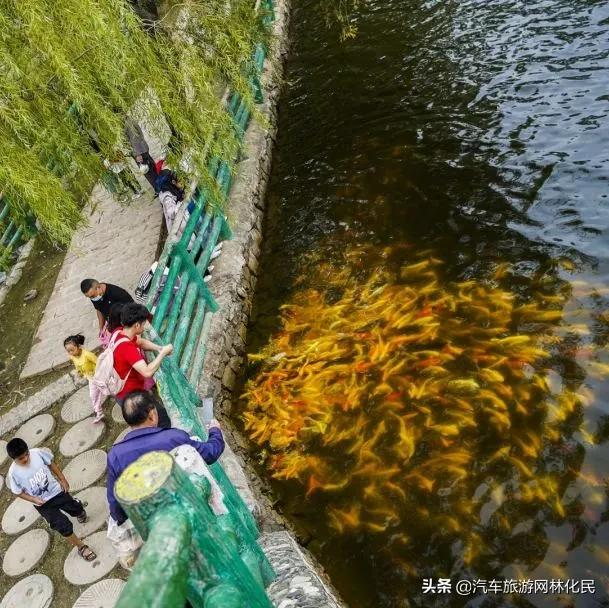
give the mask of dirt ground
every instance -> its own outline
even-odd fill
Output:
[[[59,371],[21,381],[19,375],[25,363],[36,331],[52,291],[66,253],[66,249],[60,249],[39,236],[27,261],[21,278],[17,284],[12,287],[0,308],[0,416],[21,401],[56,379],[64,372]],[[37,289],[38,296],[29,302],[24,302],[24,295],[32,289]]]

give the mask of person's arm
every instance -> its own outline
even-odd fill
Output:
[[[108,467],[107,484],[107,498],[110,514],[115,521],[120,525],[125,522],[128,518],[126,514],[116,499],[114,493],[114,487],[117,477],[113,466],[109,463]]]
[[[12,475],[9,469],[9,473],[6,478],[6,482],[12,493],[16,496],[34,504],[39,506],[45,503],[39,498],[33,496],[26,492],[21,485]]]
[[[96,309],[97,319],[98,317],[99,329],[100,334],[104,327],[105,323],[106,322],[104,317],[100,311]]]
[[[164,358],[173,352],[173,346],[170,344],[162,347],[159,353],[152,362],[148,363],[142,358],[131,366],[145,378],[152,378],[158,369],[159,369]]]
[[[50,462],[49,468],[53,474],[57,479],[64,492],[69,492],[70,487],[68,482],[61,470],[55,462]]]
[[[223,438],[222,431],[217,427],[210,427],[207,441],[203,442],[192,439],[189,436],[186,443],[195,448],[207,464],[212,464],[217,461],[223,452],[225,447],[225,443]]]
[[[155,351],[160,352],[164,346],[156,344],[151,341],[141,337],[142,336],[138,336],[137,340],[137,344],[142,350],[147,351]]]
[[[19,494],[17,494],[17,497],[21,498],[38,506],[44,505],[44,501],[43,501],[39,498],[33,496],[24,491],[23,491]]]

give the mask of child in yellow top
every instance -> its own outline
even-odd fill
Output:
[[[83,348],[82,347],[86,338],[81,334],[76,335],[68,336],[64,341],[64,347],[76,369],[80,376],[89,380],[90,395],[94,411],[96,415],[94,422],[98,423],[102,421],[104,416],[103,413],[102,404],[96,398],[92,389],[92,385],[91,380],[94,376],[97,362],[97,356],[93,353]]]

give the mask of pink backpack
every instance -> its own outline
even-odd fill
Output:
[[[124,336],[117,341],[118,334],[121,332],[117,331],[111,337],[106,349],[99,355],[94,376],[91,381],[97,390],[103,394],[115,396],[122,391],[131,372],[131,368],[123,380],[114,367],[114,350],[121,344],[130,340]]]

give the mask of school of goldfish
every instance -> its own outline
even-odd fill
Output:
[[[248,355],[255,372],[245,387],[243,421],[247,434],[261,449],[262,459],[274,478],[302,483],[307,500],[323,504],[327,524],[338,534],[363,533],[385,536],[385,548],[407,573],[412,563],[399,557],[417,536],[434,534],[460,541],[462,564],[467,567],[490,557],[485,552],[500,534],[509,538],[516,526],[540,511],[546,520],[565,521],[574,507],[563,497],[577,452],[567,440],[577,428],[591,444],[595,439],[581,428],[582,409],[594,400],[590,391],[582,387],[554,386],[548,361],[563,344],[555,330],[563,317],[562,307],[570,294],[546,288],[543,282],[527,302],[502,286],[510,268],[501,264],[488,279],[447,283],[442,280],[442,264],[431,250],[414,254],[406,247],[391,247],[377,253],[367,247],[348,251],[338,263],[315,262],[317,288],[301,289],[282,310],[282,329],[261,353]],[[607,376],[609,364],[590,360],[590,370]],[[603,502],[606,494],[602,480],[594,480]],[[547,464],[557,457],[562,459],[561,468]]]

